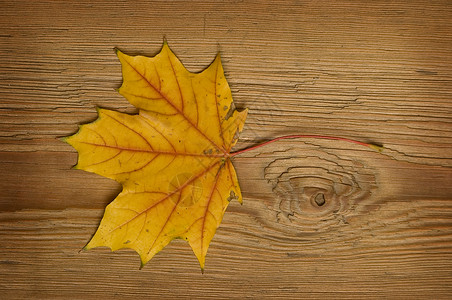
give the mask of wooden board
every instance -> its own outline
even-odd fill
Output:
[[[452,2],[448,1],[56,1],[0,1],[0,241],[0,299],[59,298],[64,299],[211,298],[252,298],[285,299],[308,298],[387,298],[446,299],[452,296]],[[57,138],[75,133],[78,125],[96,119],[96,106],[132,113],[136,110],[114,90],[121,84],[121,69],[113,50],[114,46],[130,54],[153,55],[159,51],[164,37],[189,70],[202,71],[220,50],[224,67],[237,106],[250,108],[249,117],[236,150],[282,135],[295,134],[333,135],[384,145],[383,154],[347,142],[304,139],[281,141],[234,158],[244,197],[244,204],[232,203],[209,249],[205,274],[201,274],[197,261],[185,241],[174,241],[140,271],[138,258],[133,251],[110,252],[106,249],[79,252],[95,231],[105,207],[121,189],[114,181],[71,168],[76,162],[77,152]]]

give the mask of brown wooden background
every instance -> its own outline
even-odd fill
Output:
[[[452,1],[59,1],[26,1],[0,1],[0,298],[77,298],[82,299],[193,298],[412,298],[431,299],[452,298]],[[174,241],[140,271],[138,256],[131,250],[111,253],[107,248],[78,253],[97,228],[104,208],[121,189],[115,182],[86,172],[71,170],[78,156],[72,148],[56,138],[75,133],[77,125],[95,120],[97,106],[133,113],[133,107],[114,90],[121,84],[121,69],[112,47],[117,47],[129,54],[153,55],[159,51],[164,37],[189,70],[198,72],[208,65],[219,50],[236,104],[251,110],[237,149],[278,136],[290,134],[336,135],[385,145],[383,155],[353,144],[310,139],[279,142],[234,159],[244,196],[244,206],[232,202],[209,249],[205,274],[201,274],[197,261],[185,241]]]

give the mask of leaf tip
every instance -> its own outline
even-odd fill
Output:
[[[168,52],[172,53],[172,51],[168,44],[168,43],[165,37],[164,38],[162,48],[160,52],[161,53],[165,51],[170,51]]]
[[[140,265],[139,270],[142,270],[149,260],[144,253],[139,253],[140,261]]]
[[[198,257],[198,261],[200,265],[200,269],[202,274],[204,274],[205,266],[205,255],[201,258]]]
[[[98,115],[98,119],[96,121],[100,119],[104,114],[106,110],[107,109],[104,109],[100,107],[96,106],[96,111]]]
[[[73,135],[59,138],[60,141],[65,143],[69,145],[75,149],[76,149],[74,145],[75,139],[76,141],[76,136],[80,130],[80,127],[78,131],[78,132]]]
[[[57,139],[62,142],[69,144],[68,139],[70,136],[66,136],[64,137],[58,137]]]
[[[118,47],[114,47],[113,49],[116,55],[118,56],[123,53]]]

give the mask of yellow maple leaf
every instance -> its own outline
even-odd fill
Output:
[[[96,233],[84,249],[106,246],[112,249],[129,248],[136,250],[143,266],[173,239],[182,238],[188,241],[203,270],[208,246],[222,220],[225,211],[231,199],[243,200],[235,171],[230,159],[230,153],[245,122],[247,110],[239,112],[235,109],[228,84],[226,80],[219,54],[207,69],[200,73],[191,73],[184,67],[165,42],[159,54],[154,57],[129,56],[117,50],[117,54],[122,65],[123,82],[118,92],[140,110],[136,116],[98,108],[99,119],[89,124],[82,125],[78,133],[64,139],[79,152],[78,162],[75,168],[95,173],[115,180],[122,184],[123,190],[106,208],[103,218]]]

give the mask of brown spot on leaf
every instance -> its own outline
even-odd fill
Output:
[[[233,200],[238,200],[238,197],[232,189],[230,192],[229,198],[228,196],[227,201],[229,202]]]
[[[231,106],[230,106],[228,111],[225,116],[225,120],[227,120],[232,116],[236,109],[235,108],[234,104],[232,102]]]

